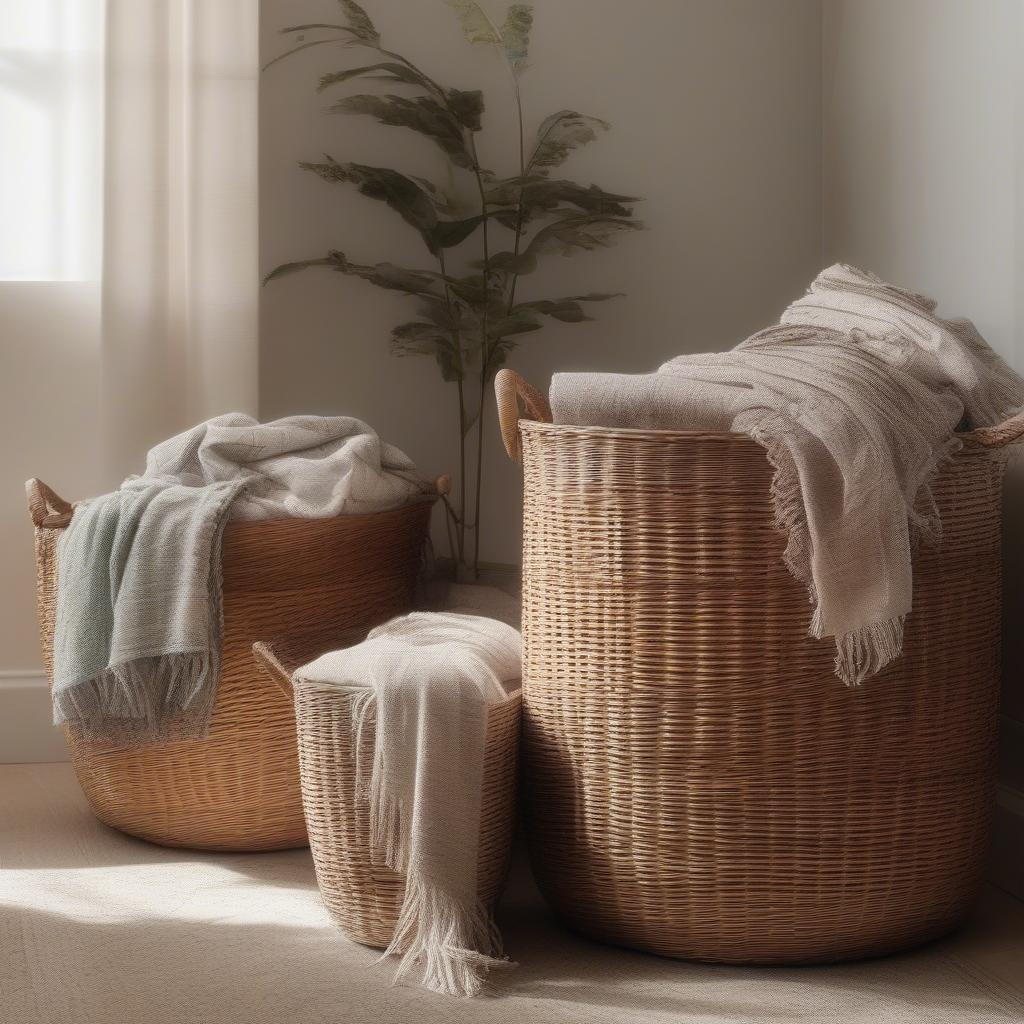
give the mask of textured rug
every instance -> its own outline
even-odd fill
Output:
[[[907,955],[840,966],[794,969],[749,969],[686,964],[598,945],[564,931],[545,910],[521,861],[500,914],[508,948],[521,967],[497,976],[492,996],[465,1002],[390,984],[391,968],[376,964],[377,953],[350,943],[331,927],[317,894],[309,851],[256,855],[195,854],[158,848],[109,830],[92,819],[68,765],[0,765],[0,1024],[449,1024],[462,1021],[501,1024],[775,1024],[999,1024],[1024,1021],[1024,905],[994,889],[987,892],[974,920],[958,934]]]

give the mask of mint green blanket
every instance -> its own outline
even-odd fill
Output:
[[[117,491],[79,504],[57,547],[58,587],[53,658],[54,722],[74,725],[88,738],[134,744],[205,736],[216,694],[222,646],[221,543],[231,504],[245,483],[241,480],[189,487],[169,480],[137,479]]]

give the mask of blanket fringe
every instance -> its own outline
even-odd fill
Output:
[[[217,687],[205,685],[211,668],[209,656],[198,653],[177,653],[156,657],[147,657],[112,666],[99,675],[53,694],[54,724],[72,724],[86,740],[136,745],[183,739],[202,739],[207,737]]]
[[[422,970],[421,984],[427,989],[451,996],[470,997],[478,995],[483,989],[489,971],[514,966],[503,952],[501,937],[490,910],[477,900],[473,906],[467,908],[463,901],[426,883],[416,874],[407,878],[405,899],[392,941],[382,958],[399,957],[395,982],[418,969]]]
[[[798,471],[791,454],[782,439],[783,418],[776,413],[757,410],[758,418],[743,415],[737,418],[733,428],[742,431],[764,449],[773,472],[770,488],[770,496],[773,508],[773,525],[787,536],[787,545],[783,555],[785,564],[792,575],[807,588],[810,602],[815,606],[809,634],[820,637],[820,611],[811,569],[812,544]]]
[[[399,958],[394,979],[396,983],[418,968],[422,969],[421,985],[433,991],[451,996],[472,997],[482,992],[489,970],[515,966],[504,954],[500,932],[489,909],[475,897],[459,898],[427,883],[417,871],[411,870],[409,842],[412,808],[386,792],[384,765],[362,761],[358,752],[363,748],[362,735],[376,720],[376,691],[368,690],[352,693],[350,708],[353,742],[356,753],[356,797],[369,803],[370,841],[374,859],[406,877],[405,897],[393,937],[381,959]]]
[[[859,687],[864,680],[878,672],[901,654],[903,644],[904,616],[882,622],[874,623],[836,638],[835,674],[849,687]]]
[[[783,560],[791,574],[806,587],[813,610],[807,635],[817,638],[825,636],[820,606],[814,584],[811,568],[812,545],[798,472],[783,438],[785,422],[776,412],[757,418],[744,417],[735,424],[764,449],[773,470],[771,493],[775,526],[788,536]],[[870,624],[849,633],[835,637],[836,648],[835,673],[847,686],[856,687],[901,655],[903,645],[904,615],[892,619]],[[936,545],[941,542],[941,522],[930,486],[942,464],[950,459],[962,445],[957,437],[950,437],[937,453],[931,465],[926,468],[912,508],[908,510],[908,527],[912,543],[919,537]]]

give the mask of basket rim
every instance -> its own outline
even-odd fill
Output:
[[[296,679],[292,672],[291,682],[293,689],[315,690],[332,696],[340,700],[350,700],[356,692],[360,692],[363,688],[350,688],[322,682]],[[514,703],[522,701],[523,693],[522,681],[514,690],[507,691],[505,699],[486,706],[488,711],[505,708]]]
[[[354,527],[372,521],[378,522],[385,517],[401,520],[425,508],[431,508],[440,498],[440,494],[423,493],[412,500],[395,508],[349,514],[345,513],[324,517],[289,516],[261,519],[230,519],[225,526],[225,537],[233,537],[271,528],[277,531],[286,531],[306,530],[336,526]],[[71,506],[71,515],[66,523],[41,526],[36,528],[62,531],[69,525],[75,509],[80,502],[74,502]]]
[[[654,440],[705,441],[753,446],[763,451],[763,447],[746,434],[738,432],[685,430],[670,430],[654,428],[610,427],[551,423],[521,418],[518,425],[523,433],[549,434],[568,433],[585,436],[639,440]],[[987,451],[991,454],[991,448],[977,439],[976,435],[981,434],[980,431],[953,432],[963,442],[963,448],[972,452]]]
[[[389,509],[351,514],[341,513],[337,515],[325,517],[312,517],[288,516],[269,519],[233,519],[228,521],[225,528],[226,534],[245,533],[270,527],[281,530],[309,529],[317,524],[328,525],[350,525],[354,526],[388,517],[399,519],[409,516],[425,507],[432,508],[441,495],[426,493],[405,504]]]

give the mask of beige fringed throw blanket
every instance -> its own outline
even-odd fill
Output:
[[[836,638],[836,674],[849,684],[859,684],[901,653],[904,617],[911,609],[911,557],[914,534],[936,538],[941,524],[928,486],[941,462],[960,447],[955,428],[994,425],[1024,406],[1024,381],[993,352],[969,321],[937,318],[934,301],[887,284],[869,273],[837,264],[820,273],[807,294],[785,310],[780,325],[754,335],[730,352],[677,357],[651,375],[559,374],[553,378],[550,397],[555,422],[569,425],[745,432],[764,447],[774,468],[773,495],[777,524],[787,532],[786,562],[793,575],[807,586],[813,606],[809,635]]]
[[[171,738],[198,738],[206,735],[219,677],[222,641],[221,588],[221,542],[227,518],[323,517],[396,508],[417,497],[426,487],[405,455],[383,441],[366,423],[347,417],[297,416],[262,425],[245,414],[233,413],[212,419],[160,444],[149,453],[145,475],[127,480],[119,491],[79,504],[57,547],[58,583],[52,686],[55,723],[71,723],[91,738],[139,745]]]
[[[376,724],[372,762],[357,761],[357,790],[369,803],[373,846],[382,864],[406,875],[406,897],[392,942],[385,954],[400,957],[397,978],[418,967],[426,988],[452,995],[476,995],[488,969],[507,964],[493,918],[477,896],[477,866],[487,709],[517,687],[521,669],[521,644],[519,631],[496,619],[454,612],[416,612],[372,630],[365,643],[325,655],[296,671],[294,681],[333,685],[352,695],[354,741],[370,721]]]

